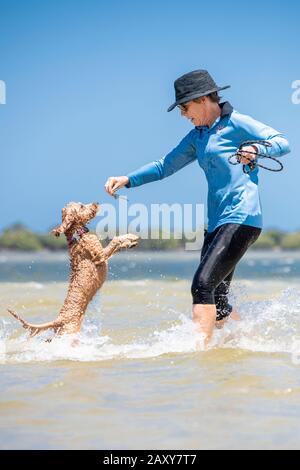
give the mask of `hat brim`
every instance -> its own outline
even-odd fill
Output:
[[[221,87],[216,87],[203,93],[193,93],[189,95],[187,95],[183,98],[178,100],[170,106],[167,110],[167,112],[170,112],[171,111],[177,106],[184,103],[200,97],[205,96],[211,93],[218,91],[224,90],[231,87],[228,84],[227,86]]]

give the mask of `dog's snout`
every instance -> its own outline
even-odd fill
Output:
[[[100,204],[97,204],[97,206],[95,206],[96,211],[96,215],[99,215],[101,212],[101,208]]]

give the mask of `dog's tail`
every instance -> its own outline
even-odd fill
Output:
[[[29,330],[30,334],[30,336],[34,336],[38,334],[43,331],[50,329],[53,329],[56,333],[62,325],[62,323],[57,321],[54,321],[38,325],[32,324],[21,318],[17,313],[10,309],[8,309],[8,312],[22,324],[23,328]]]

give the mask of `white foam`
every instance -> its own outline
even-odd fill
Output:
[[[195,331],[195,327],[189,316],[172,310],[172,317],[176,317],[172,326],[166,329],[153,331],[144,338],[137,338],[136,340],[117,344],[111,336],[101,335],[101,325],[98,320],[94,319],[86,321],[80,334],[75,336],[55,337],[50,343],[44,341],[51,334],[49,333],[30,339],[24,331],[16,337],[17,328],[13,319],[3,320],[0,332],[0,362],[14,363],[35,362],[64,360],[79,361],[95,361],[144,358],[152,358],[166,354],[181,354],[192,353],[202,348],[200,335]],[[272,353],[286,353],[290,355],[293,364],[300,364],[300,302],[299,291],[297,287],[285,289],[278,298],[270,301],[248,301],[240,306],[241,321],[229,321],[223,329],[215,331],[210,348],[224,348],[241,349],[255,352]],[[100,308],[96,298],[96,311]]]

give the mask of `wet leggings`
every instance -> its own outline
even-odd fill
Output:
[[[252,226],[229,223],[219,226],[214,232],[206,233],[201,253],[201,259],[200,264],[194,276],[191,290],[193,298],[193,304],[215,304],[217,309],[217,320],[221,320],[229,315],[232,311],[232,307],[228,302],[228,294],[230,285],[236,265],[248,249],[257,239],[261,233],[261,229]]]

